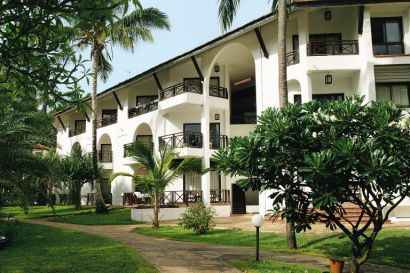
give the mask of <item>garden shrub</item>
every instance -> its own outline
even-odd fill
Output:
[[[188,208],[182,216],[181,220],[179,224],[185,229],[191,230],[197,234],[205,234],[215,225],[213,220],[215,215],[215,211],[211,208],[207,208],[204,204],[200,203]]]

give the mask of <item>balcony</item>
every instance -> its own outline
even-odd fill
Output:
[[[152,136],[139,136],[138,138],[137,136],[137,141],[139,141],[143,143],[149,148],[150,148],[152,152],[154,148],[154,144],[152,141]],[[130,147],[135,143],[124,144],[124,158],[129,157],[131,156],[130,151]]]
[[[321,41],[309,42],[307,51],[308,49],[307,56],[321,56],[344,55],[358,55],[359,51],[358,40],[340,40],[338,41]]]
[[[286,58],[287,66],[298,64],[300,62],[299,57],[299,53],[296,49],[296,51],[292,51],[288,53],[287,52]]]
[[[224,135],[220,135],[218,136],[210,136],[210,148],[214,150],[217,150],[222,148],[226,148],[228,145],[229,141],[228,136]]]
[[[160,199],[160,205],[166,207],[177,207],[181,205],[185,205],[188,206],[188,204],[202,202],[202,191],[165,191],[162,195]],[[150,196],[148,195],[137,192],[133,193],[124,193],[123,198],[123,206],[131,206],[148,207],[152,206],[152,201]]]
[[[102,119],[98,120],[97,121],[97,128],[101,128],[117,123],[117,117],[116,115],[114,116],[106,117]]]
[[[230,203],[231,198],[229,190],[210,190],[210,202],[211,204],[224,203]]]
[[[160,101],[164,100],[168,98],[174,97],[181,94],[186,93],[202,94],[203,92],[202,83],[199,79],[198,81],[185,81],[181,83],[169,87],[161,91],[160,92]]]
[[[228,93],[227,88],[219,86],[210,86],[209,91],[209,95],[213,97],[224,98],[224,99],[228,99]]]
[[[69,132],[69,137],[72,137],[80,135],[86,132],[86,131],[85,127],[83,127],[81,128],[70,129]]]
[[[202,148],[203,144],[203,142],[202,133],[198,132],[180,132],[182,133],[177,133],[163,136],[159,137],[159,143],[160,147],[164,147],[165,146],[171,149],[186,148]]]
[[[157,100],[144,104],[140,105],[134,108],[129,109],[128,113],[128,117],[131,118],[133,118],[147,113],[152,112],[158,109],[158,100]]]

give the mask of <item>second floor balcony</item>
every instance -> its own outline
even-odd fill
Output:
[[[117,123],[117,116],[115,115],[116,116],[112,115],[114,116],[105,117],[99,120],[97,120],[97,128],[101,128]]]
[[[203,85],[200,79],[185,79],[184,81],[175,85],[169,87],[161,91],[160,92],[160,101],[182,94],[187,93],[199,94],[203,94]],[[227,99],[228,97],[228,93],[227,88],[223,87],[218,84],[210,84],[209,91],[209,95],[213,97],[217,97]]]
[[[128,113],[128,117],[131,118],[139,116],[147,113],[152,112],[158,109],[158,100],[156,100],[145,104],[139,105],[137,107],[129,109]]]
[[[162,147],[166,146],[166,147],[171,149],[190,148],[202,148],[203,146],[203,140],[202,133],[198,132],[179,132],[181,133],[177,133],[163,136],[159,137],[159,143],[160,147]]]
[[[308,44],[307,51],[307,56],[321,56],[342,55],[359,55],[359,49],[358,40],[336,40],[334,41],[312,41]]]

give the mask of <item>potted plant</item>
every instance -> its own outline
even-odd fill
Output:
[[[342,273],[343,271],[344,266],[345,262],[344,262],[343,258],[339,257],[330,257],[330,272],[333,273]]]

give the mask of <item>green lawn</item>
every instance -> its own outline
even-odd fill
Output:
[[[235,261],[231,264],[238,268],[242,271],[248,273],[322,273],[322,271],[318,269],[314,268],[308,268],[304,266],[287,264],[288,263],[282,263],[271,261],[264,261],[260,262],[250,261]]]
[[[174,227],[164,226],[157,230],[147,227],[142,227],[135,229],[138,233],[149,236],[153,236],[185,241],[202,242],[225,245],[238,246],[255,246],[255,233],[237,230],[212,230],[209,234],[203,235],[196,235],[190,231],[185,230],[180,227]],[[379,235],[369,262],[377,264],[383,264],[410,269],[410,252],[407,250],[410,249],[410,230],[398,229],[386,229]],[[326,235],[298,234],[299,251],[310,254],[338,257],[350,257],[350,242],[341,234]],[[267,250],[276,250],[287,251],[286,237],[282,234],[268,233],[261,233],[261,248]]]
[[[31,207],[27,216],[22,209],[17,207],[7,207],[0,210],[3,215],[10,214],[19,219],[30,219],[50,217],[52,221],[68,223],[84,225],[117,225],[136,224],[137,222],[131,220],[131,214],[130,209],[123,209],[117,208],[113,209],[107,214],[94,214],[94,208],[89,207],[78,211],[72,206],[58,206],[55,208],[56,212],[55,216],[50,207],[44,206]]]
[[[34,206],[29,208],[28,214],[25,214],[23,210],[19,207],[8,207],[0,208],[0,216],[5,216],[9,214],[19,219],[32,219],[50,217],[54,216],[53,212],[51,208],[47,206]],[[90,207],[85,207],[80,210],[75,210],[73,206],[55,206],[56,215],[62,216],[64,215],[68,215],[85,213],[92,212],[94,209]]]
[[[86,273],[90,272],[107,273],[157,273],[159,272],[134,252],[134,250],[109,239],[88,235],[78,232],[56,229],[38,225],[24,224],[17,224],[16,229],[17,234],[15,242],[10,246],[4,249],[0,250],[0,273]],[[0,229],[5,225],[0,223]]]

